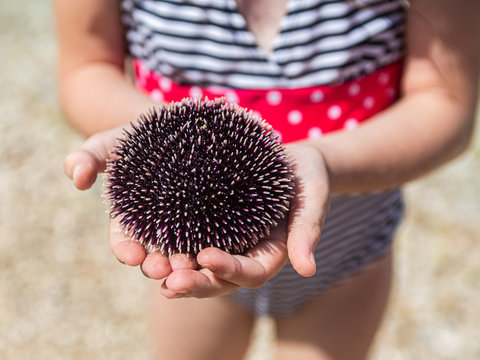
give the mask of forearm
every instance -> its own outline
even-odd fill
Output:
[[[75,127],[77,131],[87,136],[100,131],[109,129],[127,124],[131,121],[135,121],[140,113],[155,105],[155,102],[137,90],[133,86],[123,73],[122,69],[113,64],[106,62],[91,62],[66,71],[60,74],[60,93],[62,108],[69,122]]]
[[[426,91],[409,95],[392,107],[376,116],[355,131],[334,133],[311,143],[323,154],[329,173],[332,193],[349,193],[373,191],[397,187],[430,171],[449,160],[465,149],[468,144],[473,124],[473,106],[469,107],[444,94],[433,91]]]
[[[120,3],[116,0],[83,0],[79,3],[66,0],[55,0],[54,3],[59,55],[58,70],[60,95],[62,107],[69,122],[82,134],[89,135],[104,130],[127,124],[154,104],[149,98],[137,91],[124,74],[123,67],[126,55],[125,35],[121,15]]]
[[[374,117],[355,131],[336,133],[317,140],[314,145],[324,156],[329,173],[333,193],[350,193],[380,190],[397,187],[430,171],[456,156],[468,145],[474,122],[475,107],[478,97],[478,87],[480,52],[477,38],[470,36],[480,29],[478,18],[480,6],[478,1],[462,2],[461,6],[447,0],[414,0],[407,18],[406,59],[401,87],[403,96],[398,103]]]

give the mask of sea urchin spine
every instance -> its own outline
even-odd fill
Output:
[[[183,253],[194,255],[206,247],[217,247],[231,254],[241,254],[256,244],[286,215],[293,192],[293,176],[285,155],[285,151],[276,134],[268,124],[237,105],[225,103],[224,98],[213,101],[185,99],[181,102],[166,104],[141,116],[124,137],[115,151],[116,158],[107,164],[106,179],[106,196],[111,205],[111,217],[120,217],[120,222],[128,234],[141,243],[150,251],[157,250],[168,254]]]

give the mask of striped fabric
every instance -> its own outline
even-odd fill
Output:
[[[234,89],[236,95],[255,90],[271,95],[270,89],[284,96],[290,88],[296,95],[305,93],[309,102],[322,102],[328,115],[332,109],[341,110],[337,101],[339,94],[335,89],[346,89],[350,95],[358,95],[360,77],[369,74],[383,82],[385,69],[391,69],[401,60],[404,50],[404,0],[288,0],[286,14],[280,24],[280,33],[275,37],[273,50],[268,53],[258,46],[243,17],[237,10],[235,0],[122,0],[123,18],[129,50],[137,65],[137,85],[152,96],[164,99],[175,91],[205,91],[215,89]],[[402,195],[398,189],[369,195],[335,196],[316,251],[317,273],[311,278],[301,278],[289,263],[260,289],[241,289],[229,296],[258,315],[269,314],[280,316],[290,314],[312,297],[333,286],[384,254],[390,249],[394,231],[402,215]],[[291,126],[306,125],[297,115],[292,122],[288,114],[293,111],[296,115],[307,109],[300,100],[295,102],[285,118]],[[342,126],[337,124],[336,131],[348,130],[355,109],[351,108]],[[304,133],[316,137],[324,132],[324,128],[306,127]],[[368,107],[371,97],[367,94],[358,102]],[[318,86],[329,86],[329,92],[319,92]],[[387,84],[397,89],[399,77],[395,75],[395,84]],[[349,106],[353,106],[353,99],[343,99]],[[355,118],[355,124],[362,119]]]
[[[274,40],[274,49],[269,53],[258,47],[254,36],[248,29],[244,18],[237,10],[235,0],[123,0],[123,6],[129,49],[134,57],[143,60],[147,67],[181,84],[194,84],[198,86],[223,86],[231,88],[293,88],[338,83],[357,77],[398,60],[403,52],[404,16],[403,0],[362,0],[360,7],[353,1],[325,0],[288,0],[287,12],[280,24],[280,31]]]
[[[235,299],[237,303],[258,315],[268,314],[278,316],[286,316],[291,314],[311,298],[341,282],[383,255],[391,249],[392,236],[401,218],[403,210],[403,203],[401,191],[395,190],[388,192],[367,195],[345,196],[336,196],[332,198],[331,208],[324,225],[321,238],[315,250],[315,258],[317,266],[317,270],[314,276],[307,278],[300,276],[288,262],[276,276],[271,279],[262,287],[258,289],[241,288],[228,297]]]

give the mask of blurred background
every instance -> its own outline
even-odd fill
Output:
[[[78,192],[63,174],[62,162],[65,155],[83,141],[64,121],[57,105],[55,70],[55,36],[50,2],[45,0],[17,0],[0,2],[0,190],[0,359],[150,359],[146,320],[147,280],[136,270],[119,264],[110,253],[107,240],[107,217],[101,197],[101,180],[91,191]],[[373,352],[373,359],[480,359],[480,136],[476,135],[470,150],[452,163],[431,175],[406,187],[407,214],[396,241],[396,280],[387,317]],[[274,339],[271,319],[265,318],[258,322],[249,359],[272,359],[270,347]]]

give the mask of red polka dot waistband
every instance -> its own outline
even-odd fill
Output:
[[[136,59],[134,63],[137,87],[143,90],[153,99],[159,102],[179,101],[186,97],[205,97],[214,98],[224,96],[228,102],[237,103],[241,106],[251,110],[264,119],[278,132],[282,141],[286,143],[309,138],[313,139],[333,131],[354,129],[361,123],[367,120],[375,114],[391,105],[398,97],[399,86],[402,69],[402,62],[397,62],[382,68],[372,73],[339,85],[327,85],[312,87],[291,89],[287,88],[267,89],[231,89],[215,87],[209,87],[203,88],[195,86],[177,84],[170,79],[148,69],[141,60]]]

